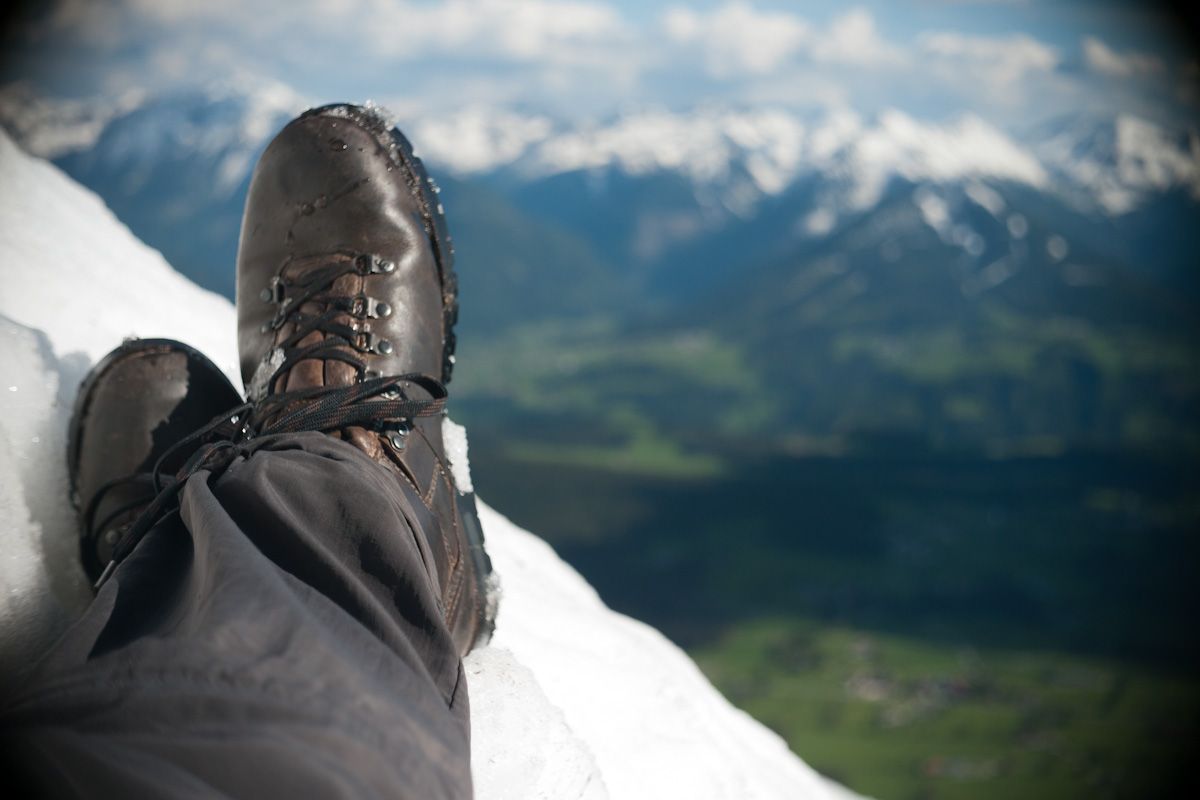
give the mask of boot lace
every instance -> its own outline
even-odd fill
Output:
[[[156,523],[178,510],[178,496],[190,476],[207,469],[210,481],[221,475],[237,456],[248,456],[266,436],[307,431],[330,432],[358,426],[377,433],[410,429],[414,418],[441,415],[448,396],[443,382],[421,373],[374,377],[358,353],[390,353],[390,343],[336,319],[340,316],[388,316],[386,305],[365,296],[338,296],[328,291],[344,275],[392,272],[395,264],[367,254],[334,262],[308,272],[290,296],[277,278],[269,289],[279,307],[273,319],[263,327],[264,334],[292,321],[296,329],[276,346],[273,369],[262,387],[267,395],[226,411],[164,452],[149,472],[118,479],[103,485],[90,502],[84,516],[85,537],[93,543],[112,521],[145,502],[150,502],[114,546],[112,558],[95,584],[97,590]],[[301,361],[314,359],[334,360],[353,366],[359,382],[345,386],[309,388],[269,394],[278,379]],[[99,521],[95,519],[102,497],[119,486],[130,484],[144,488],[138,500],[122,504]],[[163,464],[191,446],[198,448],[174,475],[164,475]],[[301,306],[315,300],[327,307],[320,313],[300,312]],[[317,330],[325,335],[321,341],[301,346],[300,341]]]
[[[250,435],[316,430],[328,431],[351,426],[364,426],[381,431],[410,421],[415,416],[435,416],[443,411],[447,392],[441,382],[419,372],[387,377],[372,374],[360,354],[391,354],[393,347],[389,341],[352,325],[337,321],[339,317],[374,318],[391,316],[390,306],[363,294],[355,296],[339,295],[330,291],[337,280],[345,275],[389,274],[395,270],[394,263],[370,254],[342,254],[343,258],[307,272],[299,282],[289,287],[277,278],[267,290],[278,307],[275,317],[263,326],[263,333],[277,331],[290,321],[295,330],[277,345],[268,363],[275,368],[261,386],[252,387],[266,394],[252,408],[247,430]],[[278,379],[299,364],[302,360],[334,360],[354,367],[358,382],[344,387],[321,387],[269,394]],[[317,314],[300,311],[309,302],[317,302],[325,308]],[[313,332],[323,333],[323,339],[308,345],[299,344]],[[406,389],[419,386],[427,397],[410,399]]]

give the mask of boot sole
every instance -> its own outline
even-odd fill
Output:
[[[484,536],[478,514],[475,493],[456,492],[456,502],[460,521],[468,546],[468,553],[477,582],[477,590],[481,601],[477,623],[476,635],[470,649],[486,645],[494,633],[499,601],[499,588],[490,557],[486,550]]]

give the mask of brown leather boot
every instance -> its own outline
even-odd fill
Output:
[[[82,564],[93,582],[113,557],[115,549],[137,517],[154,500],[163,482],[172,482],[174,474],[204,441],[204,427],[224,412],[242,404],[242,398],[221,371],[200,352],[180,342],[164,339],[133,339],[122,344],[93,367],[80,388],[69,429],[68,466],[72,497],[80,519]],[[237,425],[230,423],[228,433]]]
[[[443,405],[453,360],[457,297],[452,250],[436,188],[405,138],[370,109],[337,104],[306,112],[283,129],[264,151],[252,178],[243,221],[238,259],[239,352],[250,401],[257,403],[250,432],[258,434],[315,429],[343,438],[416,489],[440,529],[433,533],[434,575],[445,617],[462,655],[491,632],[492,618],[485,587],[490,572],[472,496],[458,491],[448,463],[442,433]]]

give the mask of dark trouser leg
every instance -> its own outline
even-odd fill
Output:
[[[412,489],[348,444],[309,432],[263,440],[249,457],[239,457],[210,485],[204,472],[192,477],[182,495],[181,512],[156,527],[106,583],[84,617],[52,650],[31,684],[10,702],[0,718],[7,755],[55,794],[105,797],[230,795],[248,797],[374,796],[426,798],[471,796],[467,692],[460,661],[442,618],[430,569],[429,515]]]

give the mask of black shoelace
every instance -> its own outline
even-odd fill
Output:
[[[395,270],[394,263],[369,254],[342,253],[343,258],[309,271],[292,287],[277,277],[264,292],[264,298],[278,306],[273,320],[263,326],[263,334],[278,331],[288,321],[296,327],[276,348],[282,355],[282,360],[264,384],[265,393],[269,394],[276,380],[300,361],[313,359],[339,361],[355,368],[359,382],[368,377],[365,363],[354,353],[391,353],[391,344],[366,331],[336,320],[347,315],[360,319],[377,316],[389,317],[392,308],[365,295],[352,296],[332,294],[329,290],[339,278],[349,275],[389,274]],[[316,314],[302,312],[301,308],[312,300],[326,307],[323,312]],[[320,341],[304,346],[299,343],[315,331],[325,334]]]

